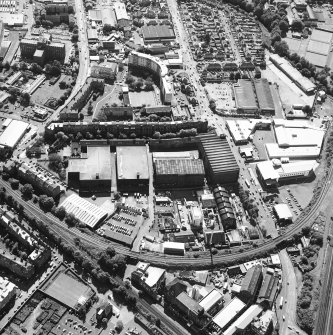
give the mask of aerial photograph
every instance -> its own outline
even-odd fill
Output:
[[[0,335],[333,335],[333,0],[0,0]]]

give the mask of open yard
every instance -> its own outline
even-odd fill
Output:
[[[129,97],[131,106],[136,107],[141,107],[142,105],[151,106],[156,106],[157,104],[157,100],[154,91],[143,91],[139,92],[129,92]]]
[[[44,105],[48,99],[53,98],[58,99],[65,93],[66,89],[60,89],[59,84],[63,79],[66,75],[62,75],[60,79],[53,85],[49,84],[49,80],[47,80],[32,94],[31,99],[32,102],[37,104]]]
[[[215,100],[216,104],[216,109],[219,110],[230,110],[235,107],[235,102],[232,97],[232,85],[228,83],[222,83],[218,84],[214,83],[216,84],[206,84],[205,89],[208,93],[210,98]]]

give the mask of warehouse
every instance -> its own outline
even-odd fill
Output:
[[[225,234],[223,230],[208,230],[204,231],[204,237],[205,243],[206,245],[215,246],[220,245],[218,246],[225,245],[226,243]]]
[[[140,191],[144,193],[148,193],[149,185],[148,155],[146,146],[122,146],[116,148],[117,174],[117,181],[118,189],[122,191]]]
[[[241,299],[235,298],[234,298],[214,317],[209,327],[212,332],[216,331],[216,334],[220,335],[238,316],[242,313],[246,306],[247,305],[240,300]]]
[[[240,299],[246,303],[250,303],[254,301],[261,286],[262,281],[263,277],[262,271],[262,267],[261,265],[257,265],[249,269],[245,277],[242,282],[240,294],[239,295]]]
[[[0,137],[0,146],[3,146],[12,150],[13,150],[23,137],[27,131],[28,131],[30,126],[29,124],[22,121],[14,120],[12,120],[3,132]]]
[[[307,94],[313,94],[315,90],[316,86],[316,85],[312,83],[309,79],[305,77],[295,68],[284,58],[283,58],[276,54],[270,54],[269,58],[275,66],[279,69],[287,76],[302,90]]]
[[[183,256],[185,252],[185,245],[184,243],[176,242],[164,242],[163,246],[164,248],[164,254],[170,254]]]
[[[291,212],[287,204],[282,203],[274,206],[274,211],[277,216],[280,223],[286,223],[291,222],[293,217]]]
[[[203,307],[204,311],[208,313],[209,315],[213,316],[219,311],[222,306],[223,302],[223,296],[218,290],[214,289],[199,302],[199,306]]]
[[[167,41],[171,41],[175,39],[175,35],[174,31],[172,27],[168,25],[145,25],[142,27],[142,31],[145,44],[150,43],[157,42],[159,43]]]
[[[275,108],[270,86],[267,79],[254,79],[254,82],[255,90],[259,106],[260,112],[260,113],[264,114],[275,115]]]
[[[79,158],[69,158],[67,171],[68,181],[68,186],[79,190],[80,195],[106,194],[110,194],[111,190],[111,155],[109,146],[102,146],[98,147],[88,146],[81,146],[81,153]]]
[[[236,160],[234,155],[231,150],[228,141],[217,136],[213,134],[203,134],[198,136],[199,142],[199,150],[202,158],[204,162],[205,169],[207,173],[207,176],[212,183],[219,184],[228,184],[237,182],[239,174],[239,167]]]
[[[270,159],[278,158],[279,159],[283,158],[298,159],[315,159],[319,157],[321,151],[321,147],[310,146],[302,147],[291,147],[283,148],[278,146],[278,144],[274,143],[266,143],[265,146],[267,154]]]
[[[249,80],[243,79],[239,79],[237,83],[233,85],[233,89],[235,98],[236,106],[238,112],[243,113],[253,114],[257,112],[258,112],[258,106],[255,93],[253,83]]]
[[[275,273],[267,272],[264,277],[263,283],[258,295],[257,302],[259,304],[266,309],[272,309],[274,302],[275,301],[278,294],[279,288],[279,277],[273,274]]]
[[[190,188],[200,187],[204,185],[204,181],[205,175],[204,166],[202,160],[198,159],[159,159],[154,162],[155,174],[155,182],[156,186],[162,187],[164,186],[180,188],[183,187],[192,187]]]
[[[67,213],[71,213],[79,220],[90,228],[94,228],[105,219],[107,218],[108,214],[105,210],[97,206],[82,198],[75,194],[73,194],[66,198],[66,200],[60,205],[65,209]]]

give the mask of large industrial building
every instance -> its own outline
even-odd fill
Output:
[[[65,209],[67,213],[71,213],[79,220],[84,224],[93,229],[100,223],[107,218],[108,214],[105,210],[97,206],[82,198],[75,194],[73,194],[68,197],[60,204]]]
[[[174,31],[172,27],[168,25],[145,25],[142,27],[142,31],[145,44],[157,43],[161,43],[175,40],[175,35]]]
[[[270,161],[259,162],[256,167],[257,174],[260,181],[264,186],[269,187],[276,187],[279,183],[296,182],[297,180],[306,179],[312,177],[316,168],[317,168],[319,164],[316,160],[305,160],[290,162],[283,164],[279,159],[274,159]]]
[[[217,289],[213,289],[213,290],[200,300],[199,304],[209,315],[213,316],[219,311],[223,304],[223,296]]]
[[[274,272],[272,269],[268,270],[267,268],[267,271],[264,277],[263,282],[258,295],[257,299],[257,303],[264,307],[266,309],[272,309],[274,301],[275,301],[279,291],[280,286],[279,283],[279,278]]]
[[[122,147],[117,147],[116,151],[117,183],[118,189],[122,191],[141,191],[144,193],[148,193],[149,187],[149,181],[148,154],[146,146],[120,146]]]
[[[303,91],[307,94],[313,94],[316,88],[316,86],[312,81],[305,77],[294,67],[284,58],[283,58],[276,54],[270,54],[269,58],[275,66],[279,69],[287,76]]]
[[[205,172],[203,163],[201,159],[158,159],[154,162],[155,178],[155,183],[157,187],[162,186],[160,187],[166,186],[175,188],[188,187],[194,188],[203,186],[204,184]]]
[[[27,123],[22,121],[16,120],[11,120],[3,132],[0,136],[0,146],[2,146],[11,150],[13,150],[23,137],[29,129],[30,127],[31,126]]]
[[[231,150],[229,144],[225,138],[221,138],[214,134],[203,134],[198,136],[199,142],[199,150],[204,163],[208,178],[212,183],[219,184],[226,184],[233,183],[237,182],[239,174],[239,167],[236,160],[234,155]]]
[[[260,78],[262,79],[254,79],[253,83],[254,83],[255,90],[259,107],[260,112],[261,114],[265,114],[274,115],[275,113],[275,107],[272,95],[270,86],[268,80],[264,78]]]
[[[100,194],[110,194],[111,190],[111,159],[110,146],[100,146],[96,147],[92,146],[81,146],[81,152],[80,157],[69,158],[67,172],[68,186],[79,190],[80,195],[87,194],[85,195]]]
[[[256,265],[249,269],[244,279],[243,278],[241,289],[239,295],[240,299],[247,304],[251,304],[256,298],[259,290],[260,289],[263,278],[262,267],[261,265]]]

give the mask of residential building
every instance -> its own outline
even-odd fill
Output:
[[[45,20],[51,21],[54,24],[59,24],[63,23],[68,24],[69,22],[68,3],[53,3],[51,4],[47,4],[45,7]]]
[[[168,77],[168,69],[166,65],[158,57],[154,57],[150,55],[141,53],[133,51],[129,54],[128,61],[128,65],[133,67],[137,67],[147,69],[160,77],[160,86],[162,98],[162,102],[167,105],[170,105],[173,95],[173,90],[171,81]]]
[[[16,296],[17,286],[11,282],[6,279],[2,277],[0,277],[0,311],[2,311]]]
[[[59,196],[63,188],[61,184],[61,181],[54,176],[50,176],[47,172],[36,163],[22,162],[18,162],[18,174],[19,178],[24,180],[28,183],[32,184],[32,186],[37,188],[45,194],[54,198]]]

